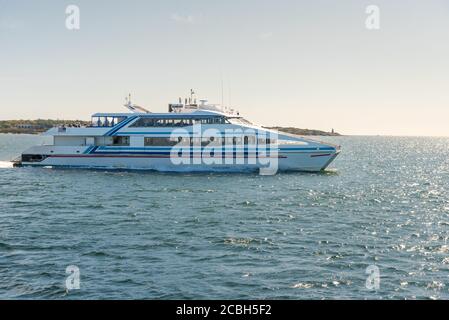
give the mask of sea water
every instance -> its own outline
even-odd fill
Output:
[[[391,137],[323,137],[319,139],[342,145],[342,152],[328,170],[322,173],[281,173],[274,176],[261,176],[257,174],[187,174],[35,168],[13,168],[9,161],[29,146],[47,142],[44,137],[27,135],[0,135],[0,299],[45,299],[348,299],[449,299],[449,138]]]

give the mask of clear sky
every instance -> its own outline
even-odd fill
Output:
[[[200,97],[221,103],[221,83],[223,78],[225,104],[232,104],[248,119],[264,125],[277,125],[328,130],[332,128],[346,134],[429,135],[449,135],[449,2],[445,0],[352,0],[290,0],[231,0],[225,1],[199,0],[143,1],[134,0],[56,1],[0,0],[0,119],[41,118],[88,119],[93,112],[122,112],[125,95],[131,91],[135,102],[154,111],[165,112],[168,103],[188,94],[190,88],[194,88]],[[377,5],[380,9],[380,30],[368,30],[365,25],[367,5]],[[80,30],[66,29],[66,6],[74,4],[80,8]]]

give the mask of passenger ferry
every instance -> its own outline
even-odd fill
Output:
[[[236,172],[255,171],[272,175],[278,171],[303,171],[316,172],[326,169],[340,152],[341,147],[290,134],[277,132],[251,123],[245,119],[236,111],[230,108],[208,103],[206,99],[197,101],[192,90],[190,97],[168,105],[168,113],[153,113],[132,103],[129,96],[125,105],[131,112],[123,113],[98,113],[93,115],[90,126],[61,126],[50,129],[44,135],[53,136],[53,143],[49,145],[34,146],[24,152],[15,163],[16,166],[66,167],[81,168],[149,170],[183,172],[202,171]]]

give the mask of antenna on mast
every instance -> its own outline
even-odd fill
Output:
[[[228,80],[228,99],[229,107],[233,106],[232,105],[231,98],[231,82],[232,81]]]
[[[131,106],[132,108],[131,98],[131,94],[130,92],[126,98],[125,96],[125,102],[124,106],[128,108],[129,110]]]
[[[223,74],[221,77],[221,107],[223,111],[224,109],[224,91],[223,78]]]

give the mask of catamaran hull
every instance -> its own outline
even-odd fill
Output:
[[[281,153],[275,158],[248,159],[248,157],[222,159],[204,158],[196,159],[192,157],[184,159],[182,163],[176,163],[167,155],[83,155],[42,155],[43,161],[31,162],[21,161],[18,166],[31,166],[61,168],[74,168],[133,170],[152,170],[164,172],[245,172],[258,171],[262,168],[271,170],[272,172],[283,171],[296,171],[317,172],[326,169],[339,153],[339,151],[333,152],[323,152]]]

